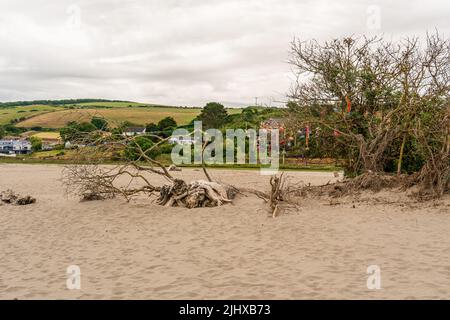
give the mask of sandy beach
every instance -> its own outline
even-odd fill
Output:
[[[37,203],[26,206],[0,205],[0,299],[376,299],[450,299],[450,202],[448,197],[438,203],[404,204],[397,193],[388,194],[393,204],[370,201],[353,201],[346,199],[335,203],[309,199],[273,220],[261,198],[238,196],[234,203],[223,207],[191,209],[162,207],[151,203],[151,199],[140,197],[128,203],[122,198],[104,201],[80,202],[77,198],[66,196],[61,181],[61,166],[0,164],[0,190],[10,189],[37,197]],[[269,178],[251,170],[211,170],[212,177],[227,183],[266,190]],[[315,184],[326,183],[335,179],[332,172],[287,172],[290,179]],[[81,269],[81,290],[68,290],[66,268],[75,264]],[[381,290],[367,289],[367,268],[375,264],[381,269]],[[177,174],[188,180],[203,178],[199,170],[185,169]]]

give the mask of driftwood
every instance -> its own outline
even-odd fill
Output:
[[[128,200],[139,193],[143,193],[149,195],[158,195],[157,204],[165,206],[176,206],[190,208],[220,206],[232,202],[234,197],[239,191],[232,186],[218,183],[213,181],[197,180],[188,183],[181,179],[172,178],[168,179],[170,183],[160,187],[152,184],[144,175],[146,167],[127,167],[121,166],[117,168],[109,169],[91,165],[67,166],[64,172],[64,179],[69,189],[69,193],[73,193],[79,196],[84,201],[104,200],[113,198],[117,196],[122,196]],[[141,184],[139,187],[131,187],[131,182],[121,186],[119,182],[120,177],[127,177]]]
[[[36,199],[28,195],[26,196],[22,196],[9,189],[0,193],[0,198],[1,202],[8,204],[15,205],[25,205],[32,204],[36,202]]]
[[[171,165],[170,165],[168,170],[171,171],[182,171],[182,169],[173,164]]]
[[[290,199],[290,195],[297,187],[297,185],[290,185],[287,183],[283,173],[279,176],[275,175],[270,178],[270,185],[271,187],[269,192],[263,192],[255,189],[249,188],[239,188],[238,192],[244,194],[248,193],[256,196],[264,201],[268,205],[269,209],[270,215],[274,218],[278,216],[280,212],[287,208],[293,208],[298,206]]]
[[[229,191],[230,187],[225,186],[218,183],[201,180],[194,181],[188,184],[186,184],[183,180],[175,179],[173,185],[166,185],[161,188],[159,197],[157,201],[158,205],[171,206],[177,206],[189,208],[204,207],[211,207],[220,206],[224,204],[232,202]]]
[[[270,199],[270,207],[272,211],[272,217],[276,218],[279,208],[279,202],[284,201],[283,197],[284,185],[283,174],[281,174],[280,177],[276,176],[271,177],[270,182],[271,186]]]
[[[239,191],[235,187],[213,181],[204,164],[202,168],[207,180],[199,180],[188,182],[182,179],[173,177],[170,172],[182,170],[173,165],[168,168],[150,156],[150,152],[168,139],[162,139],[147,149],[143,149],[137,142],[135,137],[126,137],[112,136],[110,141],[98,140],[88,149],[82,149],[79,154],[81,162],[87,158],[92,162],[93,157],[87,157],[91,154],[98,154],[116,152],[122,152],[131,146],[135,148],[138,155],[134,160],[129,160],[125,163],[110,168],[102,165],[104,159],[99,158],[96,164],[66,166],[63,173],[63,181],[67,188],[67,193],[71,193],[80,197],[82,201],[106,200],[122,195],[128,201],[133,197],[139,194],[145,194],[149,196],[158,196],[156,203],[163,206],[175,206],[189,208],[220,206],[232,202],[234,197]],[[169,182],[161,186],[155,184],[151,179],[157,176],[162,177]],[[151,138],[160,138],[155,136]]]

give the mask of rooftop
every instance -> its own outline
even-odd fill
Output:
[[[144,127],[129,127],[124,130],[126,132],[144,132],[146,128]]]

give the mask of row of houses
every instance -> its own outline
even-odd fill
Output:
[[[28,154],[32,153],[32,147],[31,143],[27,140],[18,140],[10,139],[6,140],[0,140],[0,155],[13,155],[11,156],[22,154]]]
[[[11,156],[28,154],[32,153],[32,146],[26,135],[19,139],[12,137],[10,137],[0,140],[0,156]],[[284,123],[283,119],[276,119],[272,118],[262,122],[259,128],[266,129],[277,129],[284,130]],[[42,138],[42,150],[52,150],[56,146],[62,143],[60,138]],[[123,135],[127,137],[142,135],[146,134],[146,127],[129,127],[124,130]],[[184,141],[182,138],[171,138],[168,143],[176,144],[192,144],[191,138]],[[66,142],[65,147],[68,148],[72,147],[71,142]]]

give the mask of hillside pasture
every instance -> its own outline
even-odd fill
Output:
[[[60,128],[65,126],[68,122],[73,121],[81,122],[85,121],[89,121],[94,117],[101,117],[106,119],[111,127],[115,127],[126,121],[140,125],[144,125],[152,122],[156,123],[162,119],[169,116],[173,117],[179,125],[183,125],[187,124],[191,121],[201,112],[201,108],[186,108],[164,107],[121,107],[117,106],[113,108],[82,108],[58,110],[58,111],[42,114],[18,123],[17,126],[27,128],[40,126],[46,128]],[[229,114],[241,113],[242,109],[227,109]]]
[[[178,124],[182,125],[187,124],[199,114],[201,109],[195,108],[175,108],[153,107],[144,108],[135,107],[131,108],[93,109],[86,108],[62,110],[43,114],[24,121],[17,124],[17,126],[26,128],[38,126],[48,128],[60,128],[65,126],[68,122],[73,121],[81,122],[84,121],[90,121],[94,116],[105,118],[112,127],[117,126],[124,121],[128,121],[140,125],[144,125],[152,122],[156,123],[162,119],[169,116],[173,117]]]
[[[23,118],[27,118],[28,119],[35,116],[41,115],[45,113],[57,111],[64,109],[61,107],[50,106],[44,105],[31,105],[29,106],[20,106],[16,107],[0,108],[0,125],[10,124],[11,120]]]
[[[137,107],[141,107],[152,106],[147,104],[135,102],[117,102],[114,101],[110,102],[93,102],[79,103],[71,105],[67,105],[68,107],[72,106],[76,107],[91,108],[126,108]]]
[[[39,132],[32,134],[32,136],[37,138],[44,139],[61,139],[60,133],[58,132]]]

